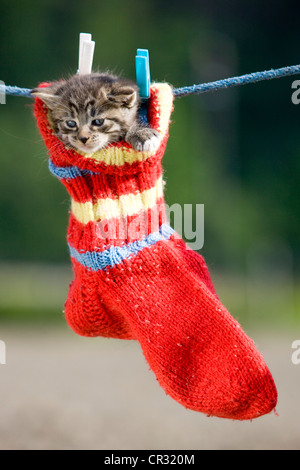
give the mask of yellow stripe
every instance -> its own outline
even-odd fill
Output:
[[[150,157],[154,153],[148,152],[138,152],[131,148],[130,149],[123,147],[112,147],[100,150],[97,152],[88,154],[77,151],[78,153],[87,158],[110,165],[122,166],[125,162],[131,164],[135,162],[142,161]],[[165,136],[169,126],[169,122],[173,104],[173,94],[172,89],[168,84],[164,83],[154,84],[151,85],[156,88],[158,92],[157,94],[159,119],[158,128],[161,142]]]
[[[124,217],[134,215],[142,211],[147,210],[155,206],[157,200],[163,196],[163,181],[161,176],[157,181],[154,187],[137,194],[129,194],[120,196],[115,199],[108,198],[98,199],[96,203],[88,202],[82,203],[71,200],[71,207],[72,213],[77,220],[82,223],[85,224],[92,221],[99,221],[123,216]]]

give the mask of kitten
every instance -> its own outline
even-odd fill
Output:
[[[56,136],[66,145],[85,153],[93,153],[108,146],[114,142],[125,141],[132,145],[136,151],[153,151],[157,149],[159,144],[159,133],[155,130],[142,124],[139,119],[138,109],[141,104],[137,84],[109,74],[92,73],[85,75],[76,75],[67,80],[56,82],[45,88],[36,88],[30,92],[40,98],[46,105],[50,112],[50,119],[53,125]]]

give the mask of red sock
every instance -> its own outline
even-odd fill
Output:
[[[48,123],[46,107],[36,98],[36,115],[41,133],[50,152],[50,169],[64,183],[72,199],[68,241],[75,275],[65,307],[67,321],[78,334],[90,336],[105,336],[138,340],[150,366],[164,390],[185,407],[211,415],[234,419],[251,419],[270,412],[276,406],[277,394],[271,374],[252,342],[218,299],[203,258],[187,248],[167,223],[164,207],[161,159],[167,142],[169,121],[172,108],[172,92],[169,85],[152,85],[149,106],[149,124],[160,132],[161,142],[159,150],[153,154],[134,151],[127,143],[119,143],[106,150],[87,156],[66,149],[55,137]]]

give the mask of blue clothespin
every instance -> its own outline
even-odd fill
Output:
[[[150,95],[150,73],[149,52],[147,49],[137,49],[137,54],[135,59],[136,69],[136,79],[140,92],[140,97],[143,99],[148,99]]]
[[[147,122],[147,100],[150,95],[150,74],[149,51],[146,49],[137,49],[137,54],[135,59],[136,71],[136,79],[139,90],[140,96],[142,100],[142,105],[140,111],[140,118],[145,122]]]

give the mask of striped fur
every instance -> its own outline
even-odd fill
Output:
[[[110,74],[90,73],[92,74],[80,75],[76,74],[69,79],[56,82],[46,87],[42,87],[32,90],[32,94],[40,98],[46,105],[49,111],[49,117],[55,134],[65,146],[80,152],[93,154],[98,151],[108,147],[113,143],[122,140],[126,140],[137,150],[151,150],[158,147],[158,134],[156,130],[140,122],[138,111],[140,105],[139,90],[135,83]]]

